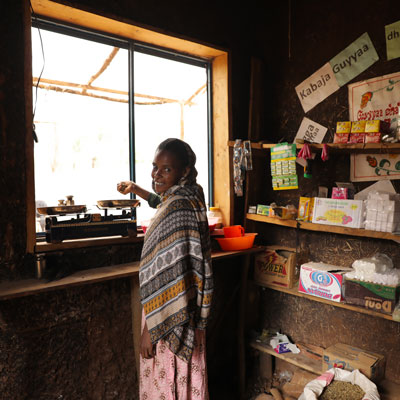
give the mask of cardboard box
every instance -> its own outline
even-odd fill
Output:
[[[367,120],[365,126],[365,132],[377,133],[378,132],[388,133],[390,130],[390,123],[380,120]]]
[[[309,262],[301,265],[298,291],[311,295],[334,301],[339,303],[342,299],[342,290],[343,274],[353,270],[352,268],[341,267],[324,263],[314,262]]]
[[[366,121],[352,121],[351,129],[351,133],[361,133],[365,132],[365,129]]]
[[[349,138],[349,143],[363,143],[365,142],[365,138],[366,134],[362,132],[356,132],[354,133],[350,133]]]
[[[321,198],[315,198],[312,223],[334,225],[355,228],[361,228],[363,224],[364,216],[363,218],[364,202],[360,200],[352,200]]]
[[[345,344],[338,343],[325,349],[323,355],[323,369],[327,370],[334,367],[342,368],[349,371],[357,369],[371,380],[378,381],[384,377],[385,359],[383,355],[363,350],[362,349]]]
[[[347,143],[349,138],[349,133],[338,133],[338,132],[334,134],[334,143]]]
[[[272,207],[268,205],[264,205],[258,204],[256,213],[260,215],[263,215],[271,217],[275,216],[275,214]]]
[[[346,303],[360,306],[364,308],[391,315],[398,300],[400,295],[400,285],[396,286],[383,285],[369,282],[361,281],[345,278],[344,287],[344,298]]]
[[[296,253],[294,248],[275,246],[268,246],[264,252],[258,253],[255,257],[254,278],[256,283],[288,288],[292,288],[297,280],[296,271]]]
[[[365,134],[365,143],[379,143],[381,142],[381,138],[382,134],[378,132],[369,132]]]
[[[313,210],[314,206],[314,198],[306,197],[300,197],[299,200],[298,212],[298,216],[297,219],[301,221],[312,221]]]
[[[336,133],[350,133],[351,129],[351,121],[339,121],[341,122],[337,122],[336,127]]]

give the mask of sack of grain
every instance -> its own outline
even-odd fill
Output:
[[[339,400],[343,399],[348,400],[380,400],[380,398],[376,385],[358,370],[348,371],[333,367],[317,378],[309,382],[304,388],[303,392],[298,400],[318,400],[316,399],[327,400],[332,399]],[[353,387],[345,384],[334,385],[332,389],[337,392],[333,396],[327,391],[323,394],[325,388],[328,388],[331,383],[336,381],[345,382],[358,386]],[[362,391],[365,394],[362,396]]]

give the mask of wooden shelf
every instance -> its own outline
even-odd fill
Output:
[[[295,284],[293,288],[289,288],[281,287],[265,284],[258,282],[253,282],[262,287],[285,293],[299,297],[305,298],[309,300],[314,301],[328,305],[349,310],[360,313],[372,316],[389,320],[394,321],[391,315],[386,314],[367,309],[353,305],[342,302],[337,302],[329,300],[303,293],[298,291],[298,284]]]
[[[4,281],[0,283],[0,300],[4,300],[17,297],[21,297],[69,287],[115,279],[137,276],[139,272],[139,261],[135,262],[104,267],[89,269],[80,271],[58,280],[48,282],[40,279],[29,279],[14,281]],[[232,257],[250,255],[264,250],[266,246],[255,246],[249,249],[237,251],[218,251],[212,253],[212,260],[217,260]]]
[[[5,281],[0,284],[0,300],[26,296],[73,286],[77,286],[91,283],[95,283],[108,280],[133,276],[138,274],[139,270],[139,262],[132,262],[134,263],[121,264],[107,267],[103,267],[79,271],[64,278],[57,280],[48,282],[44,280],[36,279],[28,279],[16,281]]]
[[[336,152],[363,153],[400,153],[400,143],[360,143],[356,144],[348,143],[324,143],[329,147],[329,151]],[[263,143],[255,142],[251,144],[252,149],[265,150],[269,150],[273,147],[277,145],[277,143]],[[315,152],[322,151],[324,144],[309,143],[309,145],[311,150]],[[229,147],[233,147],[236,141],[229,141]],[[303,144],[296,144],[297,149],[301,149],[303,146]]]
[[[251,347],[259,351],[281,359],[289,363],[315,374],[319,376],[324,372],[322,366],[322,361],[320,362],[312,359],[306,356],[301,353],[297,354],[289,353],[278,354],[267,344],[257,341],[253,341],[249,343]],[[381,400],[400,400],[400,385],[394,382],[386,380],[383,380],[377,384]]]
[[[310,358],[301,353],[297,354],[291,353],[284,353],[280,354],[274,351],[270,345],[257,341],[253,341],[249,343],[251,347],[260,351],[264,353],[268,354],[286,361],[303,369],[316,374],[316,375],[320,375],[323,373],[322,368],[322,361],[318,361]]]
[[[400,236],[392,233],[375,231],[363,229],[349,228],[339,226],[318,224],[308,222],[293,220],[286,220],[273,217],[269,217],[257,214],[246,214],[246,219],[266,223],[295,228],[299,225],[299,228],[305,230],[334,233],[345,235],[363,237],[368,237],[378,239],[391,240],[400,243]]]

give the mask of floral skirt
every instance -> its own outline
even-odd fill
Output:
[[[206,334],[205,330],[196,330],[195,337],[195,346],[191,360],[188,364],[174,355],[169,349],[165,342],[161,340],[156,344],[156,355],[151,359],[145,359],[140,356],[140,380],[139,384],[140,400],[208,400],[208,393],[205,344]],[[144,323],[144,312],[142,318],[142,330]]]

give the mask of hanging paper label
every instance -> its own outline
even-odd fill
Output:
[[[296,156],[296,144],[282,143],[271,148],[271,163],[270,163],[272,179],[273,190],[279,190],[298,189],[298,178],[296,172],[296,166],[295,162]]]
[[[339,89],[339,86],[336,80],[335,75],[329,63],[327,63],[321,68],[295,88],[298,97],[305,112],[307,112],[330,95]]]
[[[337,82],[340,87],[344,85],[365,70],[379,59],[378,55],[369,37],[368,33],[365,33],[346,48],[343,51],[333,58],[329,62],[335,74]]]
[[[313,143],[322,143],[322,142],[327,131],[327,128],[315,122],[308,118],[304,117],[299,128],[295,138],[295,143],[297,139],[302,139],[308,142]]]
[[[385,26],[386,45],[387,53],[387,60],[394,59],[400,57],[400,21]]]

